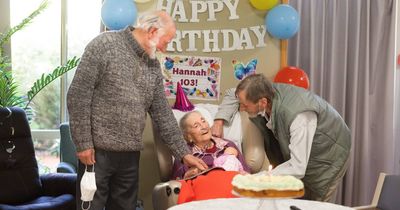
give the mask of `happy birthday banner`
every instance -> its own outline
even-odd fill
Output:
[[[265,40],[266,34],[265,26],[261,25],[249,26],[235,29],[229,28],[221,29],[221,26],[208,28],[208,22],[216,22],[218,21],[217,17],[219,13],[225,10],[229,12],[229,17],[218,17],[221,19],[230,19],[232,22],[240,19],[238,12],[237,12],[239,0],[158,0],[157,5],[157,10],[162,10],[168,13],[177,23],[197,24],[195,25],[200,27],[196,30],[190,29],[188,30],[181,27],[176,31],[176,36],[168,45],[167,51],[172,52],[196,52],[215,53],[240,50],[248,50],[258,48],[262,48],[266,46]],[[183,40],[188,40],[189,44],[188,46],[182,46]],[[202,14],[208,17],[204,21],[199,18]],[[198,39],[199,46],[195,45]],[[219,41],[221,38],[222,42]]]
[[[164,87],[165,93],[168,98],[175,98],[177,83],[180,83],[185,93],[189,99],[214,100],[218,100],[219,94],[221,62],[221,58],[211,57],[187,56],[175,56],[173,57],[168,55],[162,58],[163,68],[162,66],[162,71],[164,78]]]

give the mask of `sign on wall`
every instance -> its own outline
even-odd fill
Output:
[[[168,98],[175,98],[177,83],[179,82],[189,99],[214,100],[218,100],[219,95],[221,68],[221,58],[213,57],[185,56],[169,56],[167,55],[162,58],[162,70],[164,78],[164,87],[165,93]]]
[[[230,51],[255,49],[256,48],[262,48],[266,46],[265,41],[266,31],[264,25],[259,25],[243,27],[236,29],[229,28],[221,29],[221,27],[215,28],[208,28],[208,24],[203,23],[214,22],[220,21],[217,19],[218,13],[219,13],[225,10],[229,12],[228,18],[219,16],[220,19],[227,18],[232,21],[236,21],[240,18],[237,11],[239,0],[209,0],[205,1],[193,0],[158,0],[157,6],[157,10],[162,10],[167,12],[177,23],[186,23],[190,24],[196,23],[201,28],[187,30],[179,28],[176,32],[176,37],[172,40],[168,46],[167,51],[172,52],[199,52],[214,53]],[[188,40],[189,45],[185,47],[181,46],[184,40]],[[202,15],[206,15],[208,19],[202,20],[199,18]],[[200,42],[202,44],[195,45]]]

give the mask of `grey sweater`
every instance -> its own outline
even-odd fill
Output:
[[[178,159],[190,153],[164,94],[160,65],[157,59],[151,59],[132,35],[133,28],[129,27],[124,30],[105,32],[93,39],[86,47],[67,95],[67,102],[70,119],[71,134],[78,152],[91,148],[102,149],[108,151],[138,151],[144,148],[142,138],[147,112],[151,115],[153,122],[157,127],[164,142]]]

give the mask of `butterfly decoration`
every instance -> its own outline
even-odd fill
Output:
[[[188,95],[188,93],[190,90],[190,89],[186,87],[182,87],[183,91],[184,91],[185,95]]]
[[[241,62],[236,61],[238,60],[233,60],[232,62],[234,69],[234,75],[236,79],[241,80],[247,76],[255,73],[256,71],[257,59],[252,59],[245,65]]]
[[[212,83],[216,83],[216,80],[212,77],[207,77],[208,81],[210,81]]]
[[[203,61],[205,62],[204,63],[209,65],[209,69],[210,68],[215,71],[218,71],[220,68],[220,66],[217,62],[217,60],[211,59],[207,59]]]
[[[166,80],[164,83],[164,90],[167,97],[170,96],[172,95],[170,94],[174,94],[174,95],[176,94],[174,90],[173,82],[169,80]]]
[[[207,92],[206,91],[202,91],[198,89],[196,91],[196,96],[202,96],[204,99],[207,95]]]
[[[201,59],[197,59],[193,64],[193,66],[201,66],[202,64],[202,60]]]
[[[213,98],[214,94],[211,90],[207,88],[206,91],[211,98],[212,96]]]
[[[192,96],[196,91],[197,89],[195,86],[193,89],[189,91],[188,95]]]
[[[169,57],[166,57],[164,64],[165,68],[168,70],[173,69],[171,68],[175,65],[174,64],[175,61]]]
[[[215,97],[219,97],[218,96],[217,83],[216,85],[215,83],[211,85],[211,87],[214,92]]]

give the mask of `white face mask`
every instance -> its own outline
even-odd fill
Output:
[[[156,57],[157,45],[159,42],[159,38],[158,38],[154,40],[150,40],[149,42],[150,46],[150,52],[149,56],[151,59],[155,59]]]
[[[95,193],[97,189],[95,175],[94,168],[94,164],[93,167],[93,171],[91,172],[87,171],[87,165],[85,165],[85,171],[83,175],[80,183],[81,193],[82,206],[81,206],[83,210],[86,210],[90,208],[90,203],[93,199]],[[89,202],[89,204],[87,208],[84,208],[84,202]]]
[[[265,118],[266,118],[266,111],[264,108],[262,111],[260,110],[257,115],[259,115]]]
[[[253,113],[253,114],[248,113],[248,116],[251,118],[257,117],[259,115],[265,118],[266,118],[266,111],[265,109],[261,109],[259,104],[258,109],[259,111],[257,113]]]
[[[156,58],[157,46],[159,43],[161,38],[164,34],[164,31],[162,29],[158,29],[157,34],[153,39],[149,40],[150,49],[150,53],[149,56],[151,59],[155,59]]]

